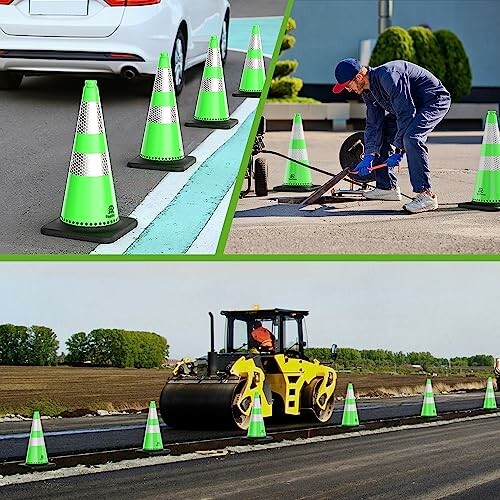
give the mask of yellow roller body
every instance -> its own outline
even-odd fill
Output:
[[[301,398],[305,384],[309,384],[316,378],[320,378],[321,382],[319,387],[316,392],[314,402],[320,409],[325,410],[327,401],[332,397],[335,389],[337,376],[335,371],[331,368],[321,364],[318,360],[308,361],[300,359],[288,357],[282,354],[278,354],[274,358],[282,373],[267,373],[266,379],[270,385],[272,392],[279,394],[284,402],[284,410],[286,414],[293,415],[299,415],[301,407]]]
[[[252,405],[245,409],[238,406],[241,412],[246,415],[250,415],[251,407],[253,404],[255,393],[258,392],[260,397],[262,412],[263,417],[267,417],[272,415],[272,409],[271,402],[268,402],[263,390],[263,386],[266,376],[261,368],[257,367],[253,359],[252,358],[246,359],[243,356],[235,362],[231,368],[230,373],[236,375],[245,380],[245,385],[243,390],[241,393],[240,401],[244,401],[248,398],[251,398]]]

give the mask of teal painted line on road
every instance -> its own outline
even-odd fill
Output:
[[[281,15],[276,17],[254,18],[239,18],[231,19],[230,23],[228,45],[229,49],[247,51],[251,33],[252,27],[255,24],[259,25],[261,34],[262,52],[270,57],[272,55],[280,29],[283,17]]]
[[[141,234],[139,238],[126,250],[125,254],[182,254],[186,252],[210,219],[221,201],[232,186],[237,175],[241,162],[242,153],[245,148],[254,116],[252,111],[234,135],[202,164],[172,201],[153,221]]]

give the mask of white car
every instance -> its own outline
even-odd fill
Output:
[[[144,75],[155,75],[160,52],[170,52],[175,87],[178,94],[184,85],[184,69],[205,61],[210,35],[219,35],[222,59],[226,59],[228,30],[230,15],[230,6],[228,0],[0,0],[0,89],[17,89],[21,83],[24,75],[55,73],[77,73],[89,75],[116,74],[128,79]]]

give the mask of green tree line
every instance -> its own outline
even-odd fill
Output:
[[[95,329],[89,333],[81,332],[75,333],[66,341],[67,353],[63,358],[65,363],[78,365],[85,364],[97,366],[148,368],[160,367],[169,353],[169,346],[165,338],[155,333],[139,331],[130,331],[119,329]],[[59,358],[57,354],[59,343],[53,330],[43,326],[24,326],[8,324],[2,324],[0,328],[0,365],[56,365]]]
[[[429,352],[411,352],[407,353],[378,349],[360,350],[347,347],[337,349],[337,357],[335,361],[336,366],[341,369],[352,369],[359,368],[364,369],[383,368],[390,369],[399,368],[404,365],[420,365],[424,370],[428,371],[433,368],[446,367],[450,366],[460,368],[483,366],[493,366],[494,360],[493,355],[481,354],[468,357],[462,357],[444,358],[436,357]],[[331,361],[331,349],[327,347],[313,347],[305,349],[305,354],[310,358],[315,358],[321,361],[326,362]]]
[[[53,330],[43,326],[31,326],[31,327],[8,324],[2,324],[0,327],[0,364],[7,365],[55,365],[57,361],[57,351],[59,347],[59,343]]]

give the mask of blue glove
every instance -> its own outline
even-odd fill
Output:
[[[375,155],[367,154],[369,155],[365,155],[362,161],[358,163],[356,167],[353,172],[357,173],[358,174],[363,177],[369,175],[370,171],[369,169],[371,168],[375,159]]]
[[[394,168],[398,166],[401,162],[403,157],[403,153],[395,153],[388,157],[388,158],[386,162],[388,168]]]

